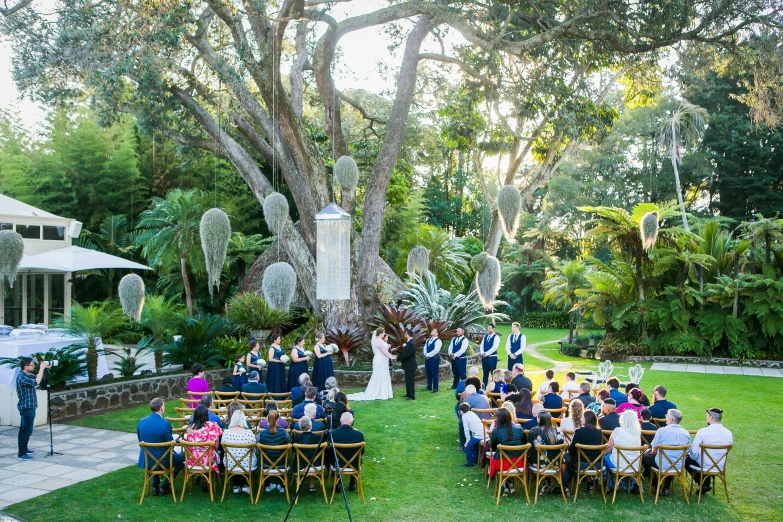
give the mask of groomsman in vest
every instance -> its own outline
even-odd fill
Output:
[[[467,379],[466,370],[466,352],[469,344],[467,339],[464,336],[464,328],[456,328],[456,337],[452,338],[449,345],[448,352],[449,358],[451,362],[451,367],[453,374],[453,384],[451,389],[456,389],[460,381]]]
[[[508,370],[512,372],[514,364],[523,364],[523,357],[522,355],[526,347],[526,336],[520,333],[520,325],[517,321],[512,324],[512,333],[507,340],[506,345],[506,350],[508,357]]]
[[[487,334],[483,337],[480,348],[482,360],[483,378],[483,385],[486,389],[489,375],[497,368],[497,353],[499,346],[499,337],[495,332],[495,328],[492,324],[487,327]]]
[[[442,341],[438,338],[439,333],[437,329],[432,329],[430,338],[425,343],[423,350],[425,361],[425,370],[427,382],[426,391],[438,392],[439,367],[440,359],[440,351],[442,347]]]

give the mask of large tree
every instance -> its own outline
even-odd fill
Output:
[[[771,0],[661,0],[632,3],[580,0],[564,3],[491,1],[395,1],[357,15],[340,16],[341,8],[333,2],[296,0],[223,0],[152,2],[129,0],[99,2],[92,0],[60,0],[57,19],[30,6],[7,19],[19,29],[8,28],[17,47],[15,74],[21,89],[51,98],[85,87],[105,110],[135,112],[143,123],[180,142],[201,147],[229,159],[260,202],[284,182],[290,190],[300,220],[287,223],[279,235],[282,251],[297,273],[305,295],[315,309],[320,308],[315,297],[315,214],[332,200],[334,189],[311,129],[302,118],[303,93],[314,87],[334,160],[350,152],[342,127],[342,105],[354,102],[336,90],[332,72],[338,64],[340,38],[352,32],[392,24],[403,29],[402,60],[396,79],[394,101],[361,204],[361,234],[355,238],[352,278],[352,299],[330,305],[326,323],[358,323],[375,308],[379,272],[392,273],[378,256],[387,191],[401,144],[422,58],[459,65],[475,79],[493,105],[505,91],[503,77],[514,74],[513,88],[519,93],[536,64],[551,64],[541,78],[560,78],[561,88],[540,108],[535,102],[547,81],[539,81],[524,94],[528,117],[506,122],[520,164],[530,150],[549,160],[549,166],[531,174],[533,184],[542,179],[583,130],[604,116],[592,96],[586,95],[587,76],[597,69],[656,59],[658,50],[688,39],[728,44],[754,24],[774,26],[781,20],[781,5]],[[344,209],[357,218],[357,202],[353,191],[343,191],[339,199]],[[449,47],[442,34],[448,29],[458,32],[467,45]],[[274,257],[262,254],[247,281],[252,281]],[[422,44],[432,34],[441,53],[422,53]],[[560,119],[555,106],[576,106]],[[272,177],[265,176],[258,163],[272,164]],[[285,86],[282,63],[291,63]],[[574,114],[583,114],[582,120],[570,121]]]

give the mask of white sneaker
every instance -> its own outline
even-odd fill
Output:
[[[236,486],[235,485],[232,489],[234,494],[238,494],[240,491],[240,487]]]
[[[285,491],[282,485],[278,483],[277,488],[280,493],[285,493]]]
[[[241,489],[242,492],[248,494],[252,493],[251,492],[249,486],[242,486]]]
[[[269,484],[271,485],[266,488],[265,487],[265,492],[269,493],[276,489],[276,486],[273,484]]]

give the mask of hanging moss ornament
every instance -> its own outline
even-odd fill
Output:
[[[656,243],[659,229],[658,216],[656,212],[649,212],[643,216],[640,222],[640,234],[644,249],[648,250]]]
[[[472,257],[470,263],[471,267],[475,272],[479,272],[483,271],[487,263],[487,259],[489,255],[485,252],[482,252]]]
[[[205,258],[205,262],[208,276],[208,286],[211,297],[214,289],[218,289],[228,246],[231,235],[231,225],[228,215],[220,209],[212,208],[203,214],[200,224],[200,233],[201,243]]]
[[[512,185],[505,185],[500,191],[497,198],[498,212],[503,232],[508,241],[513,241],[516,235],[522,207],[522,199],[518,189]]]
[[[409,252],[407,260],[407,272],[410,274],[418,274],[422,277],[428,273],[429,269],[429,252],[424,246],[415,246]]]
[[[333,167],[334,178],[341,188],[351,191],[357,188],[359,177],[359,169],[354,159],[349,156],[341,156],[335,163]]]
[[[477,271],[476,280],[476,286],[479,297],[485,309],[491,310],[498,294],[501,284],[501,269],[499,261],[493,256],[484,253],[483,269]]]
[[[139,323],[145,300],[145,286],[141,277],[136,274],[128,274],[121,279],[118,286],[118,292],[123,311],[127,316]]]
[[[295,295],[297,279],[295,270],[288,263],[282,262],[278,262],[268,266],[263,275],[262,282],[262,290],[266,301],[274,308],[288,311]]]
[[[18,268],[24,254],[24,242],[21,235],[11,230],[2,230],[0,233],[0,284],[4,278],[7,279],[12,289],[16,278]]]
[[[270,194],[264,199],[263,208],[264,218],[270,231],[275,235],[279,235],[282,229],[289,217],[289,207],[287,199],[281,193],[275,192]]]

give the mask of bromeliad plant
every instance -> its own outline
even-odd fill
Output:
[[[359,352],[367,344],[364,336],[359,328],[347,326],[336,326],[327,328],[325,332],[326,342],[335,345],[338,350],[342,352],[346,365],[350,365],[349,352]]]

